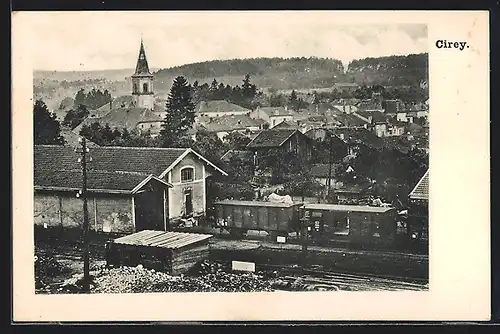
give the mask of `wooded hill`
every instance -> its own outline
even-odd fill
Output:
[[[197,80],[201,83],[205,82],[210,83],[214,78],[219,82],[232,85],[240,84],[243,76],[248,73],[251,75],[253,83],[262,88],[273,88],[281,90],[325,88],[332,87],[334,83],[355,82],[359,84],[396,86],[405,85],[418,85],[421,80],[427,80],[428,74],[428,53],[403,56],[394,56],[375,58],[368,58],[352,61],[345,70],[340,60],[325,58],[259,58],[209,61],[184,65],[160,70],[155,73],[156,87],[162,90],[168,88],[174,76],[181,75],[187,77],[189,81]]]
[[[374,58],[367,58],[359,60],[355,60],[350,63],[346,72],[357,84],[393,86],[409,86],[418,85],[421,80],[428,81],[428,53],[422,54],[413,54],[405,56],[393,56]]]

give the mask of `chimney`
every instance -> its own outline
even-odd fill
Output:
[[[344,140],[344,135],[345,134],[341,133],[340,132],[339,137],[341,140]]]
[[[274,109],[274,114],[277,115],[279,115],[279,111],[277,108],[275,111]],[[286,106],[285,109],[286,111]]]
[[[289,111],[288,110],[287,106],[284,107],[285,111]]]

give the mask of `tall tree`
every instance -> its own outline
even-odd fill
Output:
[[[167,113],[161,129],[160,136],[161,143],[163,147],[169,147],[175,145],[182,137],[186,135],[188,129],[192,128],[195,118],[195,114],[194,110],[195,106],[192,101],[190,89],[187,81],[183,76],[179,76],[174,79],[166,104],[166,111]]]
[[[193,146],[194,149],[209,160],[215,162],[217,162],[227,149],[226,145],[221,141],[215,133],[200,129],[196,134],[196,141]]]
[[[292,91],[289,98],[289,103],[290,107],[295,109],[297,107],[297,103],[298,99],[295,90],[292,90]]]
[[[215,94],[217,92],[219,85],[216,79],[214,78],[211,84],[210,88],[210,92],[213,94]]]
[[[74,107],[76,108],[81,105],[85,105],[86,103],[86,94],[83,88],[81,88],[76,94],[74,100]]]
[[[48,108],[45,103],[41,100],[37,100],[34,105],[33,111],[34,113],[34,144],[49,144],[64,145],[64,139],[60,133],[60,125],[54,114],[50,112]]]
[[[256,94],[256,86],[250,83],[250,75],[248,74],[246,74],[242,85],[242,91],[243,97],[249,99],[253,98]]]

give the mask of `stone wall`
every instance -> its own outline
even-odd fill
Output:
[[[81,199],[76,197],[73,193],[61,194],[47,192],[45,193],[35,193],[34,200],[34,224],[50,227],[56,226],[69,227],[67,228],[83,226],[83,203]],[[130,233],[134,232],[134,224],[132,218],[132,202],[130,197],[118,196],[96,196],[88,198],[89,228],[96,231],[123,233]]]

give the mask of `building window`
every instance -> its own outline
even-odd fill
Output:
[[[134,83],[133,88],[134,93],[138,93],[138,87],[137,83]]]
[[[144,93],[148,93],[148,85],[149,84],[145,83],[143,85],[143,91]]]
[[[190,182],[194,180],[194,168],[192,167],[186,167],[182,169],[181,170],[181,182]]]

